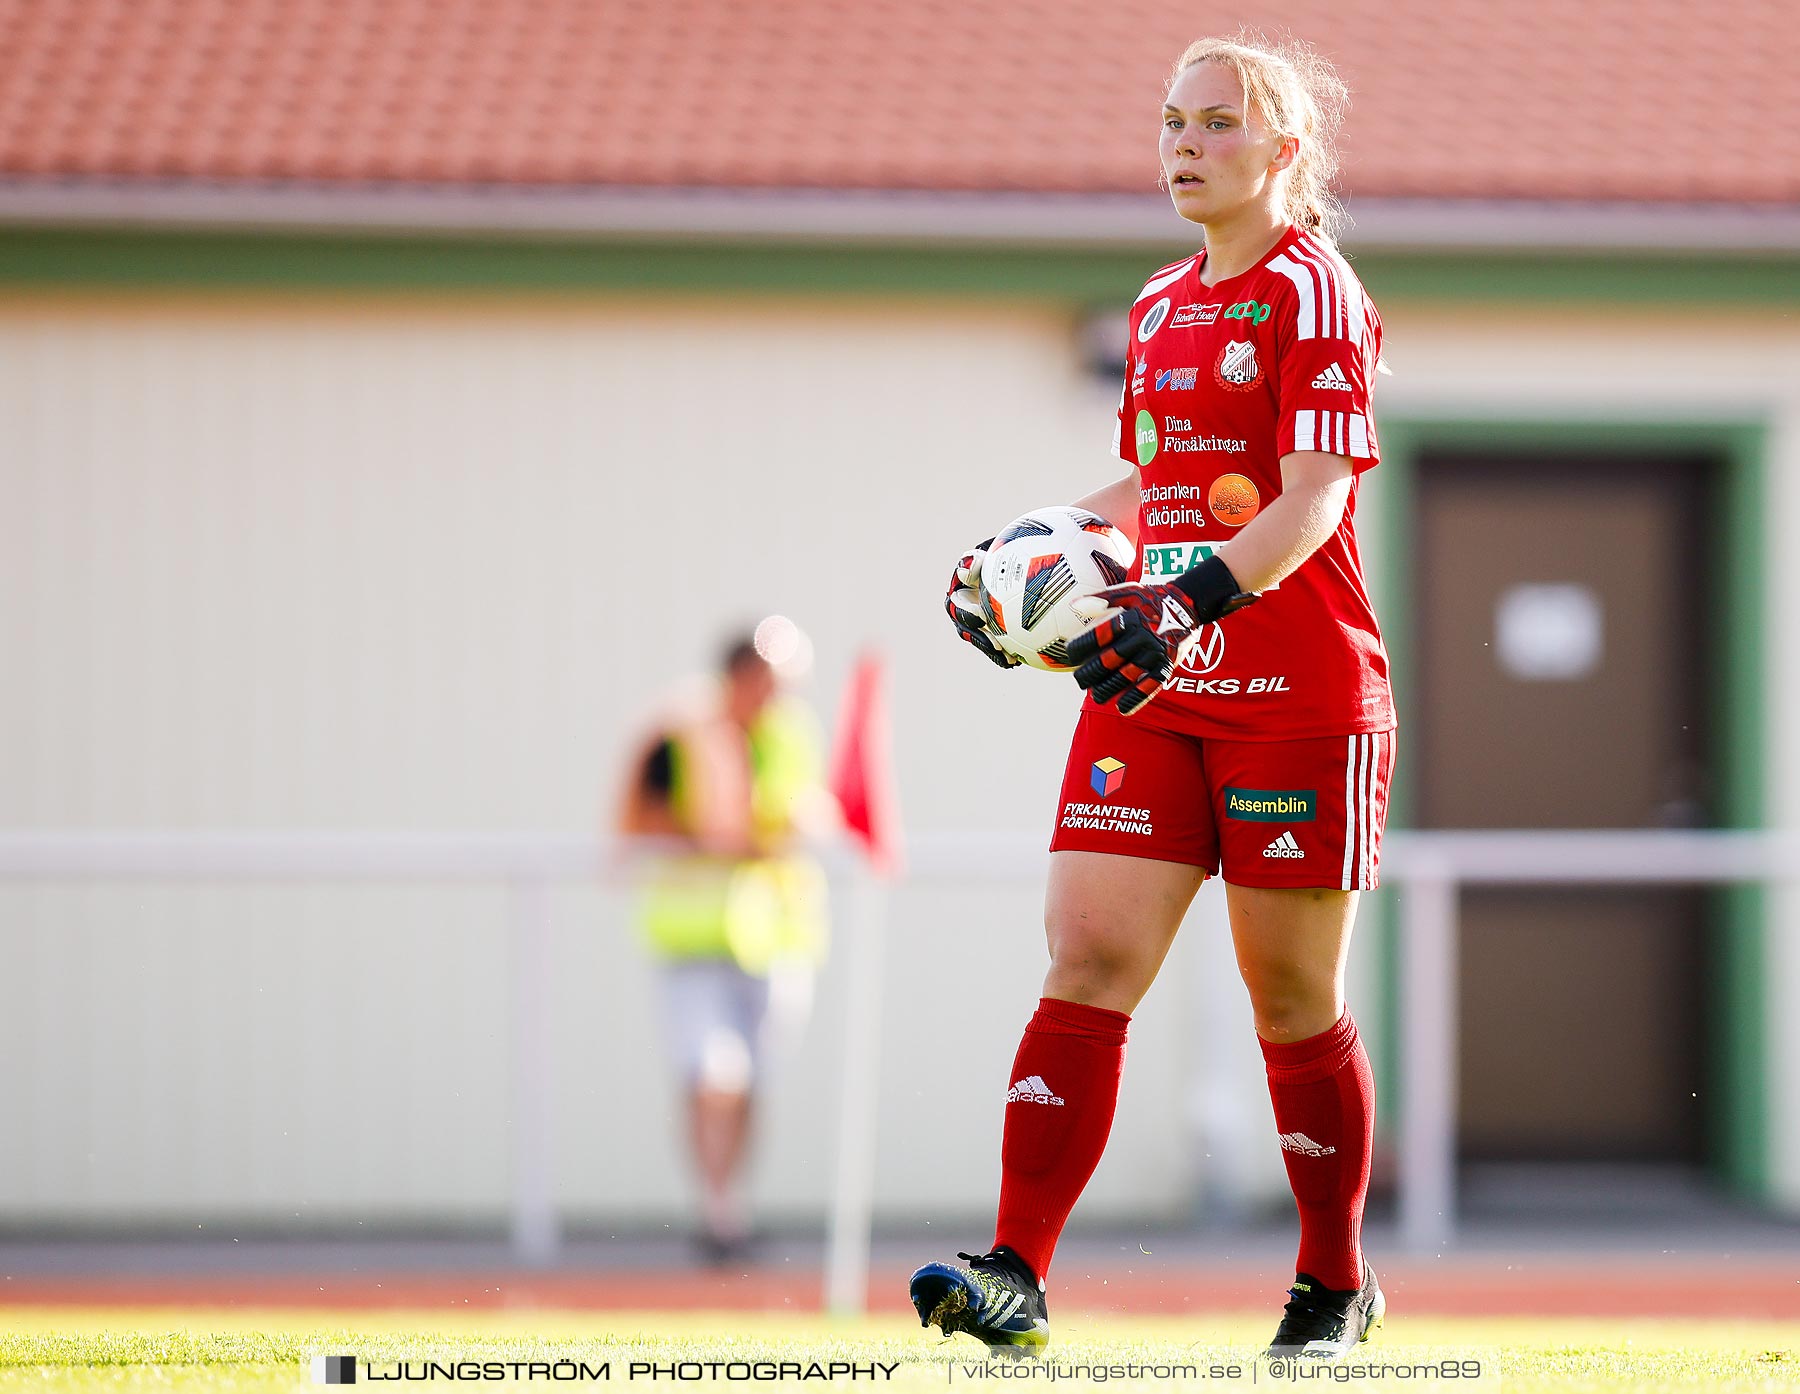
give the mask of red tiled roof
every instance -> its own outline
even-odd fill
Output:
[[[1179,49],[1206,26],[1206,9],[1144,0],[499,0],[0,0],[0,175],[206,180],[1151,192],[1160,84]],[[1295,0],[1278,12],[1255,4],[1230,16],[1281,23],[1334,59],[1355,93],[1345,140],[1345,183],[1352,196],[1754,202],[1800,201],[1800,93],[1790,3],[1726,0],[1705,8],[1656,0]]]

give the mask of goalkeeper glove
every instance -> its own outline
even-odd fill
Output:
[[[994,538],[989,538],[964,555],[954,568],[946,599],[946,610],[960,637],[1001,668],[1008,669],[1020,665],[1020,660],[1004,652],[993,642],[979,596],[979,581],[981,568]]]
[[[1106,588],[1072,603],[1084,617],[1117,611],[1068,643],[1077,683],[1101,705],[1117,700],[1118,713],[1129,717],[1153,699],[1172,677],[1203,626],[1256,601],[1257,595],[1241,591],[1225,562],[1217,554],[1169,583],[1132,583]]]

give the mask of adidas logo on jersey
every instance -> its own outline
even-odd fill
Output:
[[[1280,1145],[1284,1149],[1308,1156],[1319,1157],[1330,1155],[1336,1152],[1335,1146],[1323,1146],[1315,1142],[1299,1131],[1280,1134]]]
[[[1352,391],[1352,386],[1343,373],[1338,363],[1334,361],[1314,379],[1311,385],[1316,389],[1330,389]]]
[[[1263,854],[1267,858],[1276,859],[1283,858],[1297,859],[1305,857],[1305,852],[1298,845],[1291,831],[1285,831],[1265,848]]]
[[[1065,1100],[1060,1096],[1054,1094],[1040,1077],[1033,1075],[1014,1084],[1007,1092],[1007,1102],[1024,1102],[1056,1106],[1064,1106]]]

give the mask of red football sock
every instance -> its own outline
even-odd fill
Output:
[[[1297,1268],[1333,1289],[1358,1289],[1362,1282],[1360,1230],[1369,1180],[1375,1097],[1372,1069],[1349,1011],[1333,1027],[1322,1034],[1291,1043],[1261,1042],[1283,1155],[1299,1214],[1301,1231]]]
[[[995,1243],[1013,1248],[1042,1281],[1068,1216],[1103,1153],[1114,1117],[1130,1018],[1126,1013],[1045,997],[1028,1024],[1014,1062],[1007,1098],[1002,1152],[1003,1170]]]

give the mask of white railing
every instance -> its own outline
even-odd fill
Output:
[[[0,879],[101,879],[364,881],[432,880],[501,883],[509,888],[512,952],[512,1082],[516,1111],[512,1165],[512,1238],[521,1262],[546,1264],[558,1250],[559,1228],[551,1189],[548,994],[551,884],[624,876],[623,850],[581,835],[552,833],[197,832],[0,832]],[[1639,884],[1771,884],[1800,880],[1800,835],[1757,832],[1565,831],[1394,832],[1383,849],[1383,876],[1399,894],[1399,1220],[1403,1242],[1417,1251],[1436,1250],[1454,1237],[1457,1044],[1457,934],[1459,891],[1468,885]],[[834,1310],[860,1309],[867,1264],[874,1130],[866,1083],[875,1073],[882,974],[882,897],[844,855],[828,857],[834,875],[856,879],[848,900],[857,923],[846,936],[851,994],[827,1272],[827,1294]],[[1046,859],[1040,837],[995,838],[983,836],[982,874],[1014,880],[1041,877]],[[914,839],[907,854],[914,875],[968,874],[971,837],[938,834]]]

